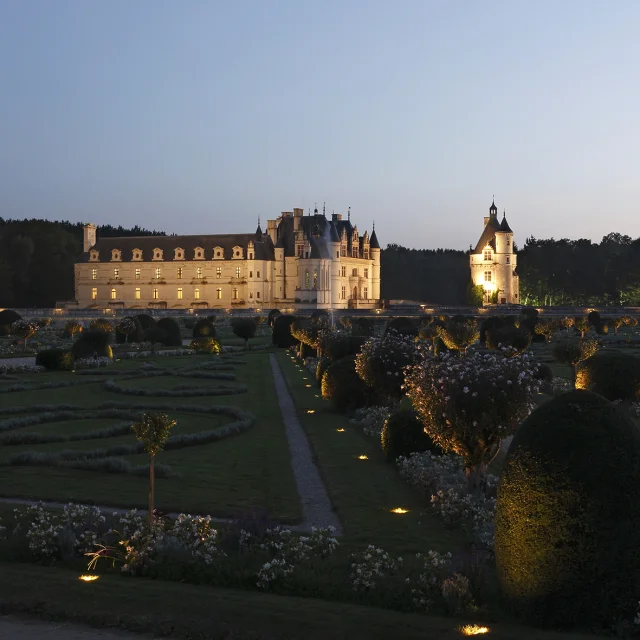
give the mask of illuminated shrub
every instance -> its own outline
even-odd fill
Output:
[[[133,343],[142,342],[144,339],[144,331],[138,319],[132,316],[125,316],[116,327],[115,333],[116,343],[120,344],[127,343]]]
[[[539,321],[534,325],[534,331],[535,335],[542,336],[546,342],[549,342],[556,328],[553,322],[547,321]]]
[[[623,323],[626,326],[634,327],[638,325],[638,319],[632,316],[624,316],[622,317]]]
[[[576,374],[576,388],[591,391],[599,394],[610,400],[640,400],[640,359],[627,353],[605,352],[600,352],[578,364]]]
[[[193,338],[201,338],[205,337],[216,338],[216,329],[214,323],[208,318],[201,318],[196,321],[193,328]]]
[[[345,412],[359,408],[367,404],[368,391],[366,386],[356,372],[354,356],[347,356],[331,364],[325,372],[322,379],[321,392],[324,399],[330,400],[337,411]]]
[[[558,321],[561,328],[566,329],[573,328],[575,324],[575,318],[567,316],[565,317],[564,317]]]
[[[622,317],[611,317],[603,319],[603,320],[608,326],[614,330],[614,334],[617,335],[619,328],[624,325],[624,321]]]
[[[30,322],[23,320],[18,320],[11,325],[11,335],[24,341],[24,345],[26,349],[28,339],[34,336],[38,330],[38,325],[34,322]]]
[[[582,338],[584,338],[585,334],[589,329],[589,325],[588,321],[586,317],[575,317],[573,325],[576,331],[580,332]]]
[[[338,333],[334,328],[324,328],[318,334],[317,347],[319,356],[328,358],[332,363],[347,356],[354,356],[359,353],[363,346],[367,341],[367,337],[349,335],[345,333]]]
[[[413,362],[416,349],[413,338],[409,336],[399,334],[392,330],[380,337],[369,339],[355,357],[355,363],[356,371],[359,376],[375,395],[380,397],[383,402],[401,398],[404,381],[404,369]]]
[[[64,338],[74,338],[78,334],[82,332],[83,328],[79,322],[75,320],[71,320],[66,323],[62,334]]]
[[[83,332],[80,336],[74,343],[71,350],[74,360],[85,358],[95,358],[102,357],[113,358],[112,349],[110,345],[111,335],[101,331],[89,330]]]
[[[291,327],[295,321],[295,316],[282,314],[275,317],[272,328],[272,341],[275,347],[286,348],[296,345],[296,340],[291,333]]]
[[[488,330],[486,334],[486,346],[490,349],[502,351],[506,355],[517,355],[522,353],[530,346],[531,340],[531,334],[527,328],[521,326],[517,327],[505,324],[504,325]]]
[[[414,319],[406,317],[397,317],[389,320],[386,325],[385,330],[385,334],[392,330],[397,333],[410,336],[415,338],[418,333],[418,325]]]
[[[281,315],[281,312],[277,309],[272,309],[269,313],[267,317],[268,325],[271,327],[273,327],[274,322],[277,317]]]
[[[164,337],[162,342],[165,346],[174,347],[178,347],[182,346],[182,338],[180,326],[176,320],[172,318],[166,317],[158,320],[157,325],[159,329],[163,331]]]
[[[637,531],[640,513],[640,430],[613,405],[601,396],[585,391],[571,391],[554,398],[534,411],[518,429],[511,444],[499,484],[495,525],[495,550],[497,571],[502,594],[515,613],[536,625],[593,627],[604,626],[610,629],[614,619],[633,619],[638,603],[638,576],[640,572],[640,538]]]
[[[598,349],[599,345],[595,340],[585,339],[575,340],[568,339],[559,342],[555,344],[552,351],[553,355],[558,363],[570,365],[575,369],[579,362],[581,362],[594,355]]]
[[[212,354],[216,355],[221,353],[221,346],[219,341],[212,337],[202,337],[193,339],[188,347],[199,353],[204,354]]]
[[[319,358],[316,369],[315,375],[317,383],[321,386],[324,373],[330,365],[331,361],[325,357]]]
[[[438,335],[449,350],[460,351],[464,352],[479,339],[479,332],[476,320],[472,319],[468,320],[464,319],[460,321],[455,318],[465,318],[462,316],[454,316],[454,318],[445,324],[445,328],[439,328]]]
[[[35,366],[41,366],[50,371],[69,371],[73,369],[74,358],[71,352],[58,348],[53,348],[40,351],[36,356]]]
[[[37,319],[36,323],[39,328],[43,328],[47,327],[51,325],[51,318],[46,317],[42,317]]]
[[[381,435],[381,441],[382,449],[389,461],[393,462],[400,456],[409,457],[410,454],[428,451],[440,454],[441,450],[425,432],[423,424],[414,411],[409,409],[402,409],[390,415],[384,423]]]
[[[291,335],[300,343],[306,345],[316,351],[318,347],[318,337],[321,330],[320,326],[304,320],[301,318],[296,318],[295,321],[290,328]]]
[[[107,333],[111,333],[113,330],[113,326],[110,321],[105,318],[96,318],[91,321],[89,326],[91,330],[101,331]]]

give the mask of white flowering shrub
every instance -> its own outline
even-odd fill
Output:
[[[441,588],[441,593],[449,614],[455,615],[463,613],[471,606],[473,599],[470,590],[469,579],[465,576],[458,573],[455,573],[443,581]]]
[[[89,369],[105,367],[111,365],[114,361],[110,358],[102,356],[103,357],[89,357],[77,359],[75,363],[76,368],[83,369]]]
[[[195,558],[200,559],[207,565],[211,565],[217,557],[226,555],[217,547],[218,537],[218,531],[212,527],[211,516],[195,516],[187,514],[180,514],[171,528],[167,531],[167,535],[177,539]]]
[[[365,551],[358,554],[353,554],[350,570],[349,578],[354,591],[364,591],[371,590],[380,585],[380,582],[392,575],[398,574],[403,562],[401,557],[395,558],[381,548],[378,548],[374,545],[369,545]]]
[[[0,375],[4,375],[26,373],[40,373],[46,371],[45,367],[40,366],[21,364],[0,364]]]
[[[413,363],[416,352],[416,347],[413,337],[401,334],[393,330],[389,330],[384,336],[370,338],[363,346],[355,358],[356,371],[362,380],[382,399],[401,399],[404,380],[404,371],[407,366]]]
[[[408,369],[406,377],[406,391],[428,434],[443,451],[460,455],[471,478],[477,484],[491,459],[499,449],[502,439],[512,433],[516,427],[533,410],[535,394],[539,391],[539,383],[535,378],[536,366],[530,354],[522,354],[507,358],[495,353],[470,352],[461,357],[448,352],[438,356],[430,350],[424,350],[418,363]]]
[[[270,588],[273,584],[281,580],[292,573],[294,569],[293,565],[289,563],[286,559],[280,557],[276,557],[265,563],[261,568],[257,575],[258,580],[256,584],[259,588],[266,589]]]
[[[568,380],[564,378],[560,377],[554,377],[550,383],[550,390],[553,395],[556,395],[573,389],[574,385]]]
[[[349,420],[349,423],[361,429],[365,435],[380,439],[384,424],[391,414],[392,408],[385,406],[371,406],[356,410],[354,417]]]
[[[411,590],[413,604],[419,610],[424,612],[430,610],[440,595],[442,583],[447,577],[451,564],[452,553],[442,554],[432,550],[424,554],[416,553],[416,558],[421,562],[422,566],[418,575],[415,585]],[[407,583],[411,583],[411,579],[407,578]]]
[[[118,535],[118,544],[122,548],[123,558],[122,572],[132,574],[141,574],[148,568],[152,561],[157,548],[163,541],[165,537],[164,524],[159,518],[154,517],[152,524],[151,531],[149,531],[147,518],[139,515],[137,509],[133,509],[121,516],[118,522],[118,530],[114,532]]]

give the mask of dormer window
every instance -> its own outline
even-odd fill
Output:
[[[214,259],[224,259],[224,250],[221,246],[216,246],[213,251]]]
[[[194,251],[194,259],[204,259],[204,249],[200,247],[196,247]]]
[[[120,261],[121,259],[121,251],[118,249],[113,249],[111,253],[111,260],[114,261]]]
[[[90,258],[89,256],[90,261],[98,261],[99,259],[99,252],[96,250],[94,249],[90,251]]]
[[[174,260],[184,260],[184,249],[180,248],[175,248],[174,251]]]
[[[153,260],[162,260],[163,258],[163,252],[160,248],[155,248],[153,251]]]
[[[135,248],[137,249],[133,249],[132,254],[132,260],[138,261],[142,260],[142,250]]]
[[[254,258],[254,254],[253,253],[249,253],[248,255],[248,259],[251,260],[255,259]]]
[[[234,246],[232,252],[233,250],[233,258],[236,259],[241,259],[243,256],[243,251],[242,247],[238,246]]]
[[[491,261],[492,259],[492,251],[489,249],[485,249],[484,252],[484,256],[483,256],[485,261]]]

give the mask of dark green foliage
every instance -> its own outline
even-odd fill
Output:
[[[330,323],[330,317],[327,311],[322,309],[317,309],[312,312],[310,319],[310,323],[323,326],[328,326]]]
[[[479,339],[481,344],[486,344],[487,332],[502,328],[506,324],[504,318],[500,316],[490,316],[482,320],[480,324],[480,337]]]
[[[151,316],[147,314],[137,314],[135,317],[140,324],[143,330],[143,341],[154,343],[164,343],[166,339],[166,336],[163,329],[159,328],[155,319]]]
[[[292,336],[290,328],[294,323],[296,319],[295,316],[289,315],[278,315],[273,322],[272,331],[272,341],[275,346],[281,348],[287,348],[296,344],[296,339]]]
[[[433,343],[434,354],[439,355],[449,350],[441,337],[438,336],[434,338]]]
[[[332,362],[334,362],[348,356],[355,356],[361,349],[363,345],[368,339],[364,336],[351,336],[343,334],[335,334],[329,336],[320,342],[319,352],[321,356],[328,358]]]
[[[601,319],[599,311],[593,310],[588,313],[587,318],[587,322],[595,327],[601,323]]]
[[[155,319],[151,316],[147,314],[136,314],[134,317],[136,318],[144,330],[147,330],[151,326],[156,325]]]
[[[553,373],[551,369],[548,365],[544,363],[540,363],[537,367],[535,374],[536,379],[545,382],[550,382],[553,378]]]
[[[83,332],[74,343],[71,350],[74,360],[92,357],[112,357],[112,350],[110,344],[110,334],[99,331],[88,330]]]
[[[323,375],[321,389],[322,397],[331,401],[335,409],[340,412],[345,412],[359,408],[367,404],[368,388],[358,375],[355,368],[355,356],[347,356],[335,362],[329,366]]]
[[[162,341],[165,346],[174,347],[178,347],[182,346],[182,339],[180,327],[177,321],[172,318],[166,317],[158,320],[157,325],[164,333],[164,338]]]
[[[370,337],[374,335],[374,319],[366,317],[356,317],[358,316],[352,318],[352,336],[359,336]]]
[[[516,614],[537,625],[610,629],[613,622],[619,619],[632,620],[637,609],[640,568],[640,540],[637,527],[640,520],[640,430],[620,411],[603,397],[590,392],[577,390],[559,395],[534,411],[516,431],[499,484],[495,526],[495,551],[498,576],[503,596]]]
[[[605,321],[601,321],[594,325],[595,327],[596,334],[601,335],[607,335],[609,331],[609,326],[607,322]]]
[[[413,318],[403,317],[398,317],[392,318],[387,322],[385,329],[385,334],[394,329],[397,333],[414,337],[418,335],[419,328],[417,323]]]
[[[231,319],[231,327],[234,334],[245,341],[245,347],[247,347],[249,339],[254,338],[257,328],[257,324],[255,318],[243,317],[237,317]]]
[[[102,332],[109,333],[113,331],[113,326],[110,321],[105,318],[96,318],[91,321],[89,326],[91,330],[104,331]]]
[[[424,431],[424,426],[414,411],[410,409],[402,409],[392,414],[385,422],[382,430],[381,439],[382,449],[389,461],[393,462],[400,456],[408,457],[412,453],[420,453],[426,451],[441,454],[441,450]]]
[[[318,361],[315,374],[316,380],[319,386],[321,386],[324,373],[331,363],[331,360],[325,357],[321,357]]]
[[[199,353],[213,354],[217,355],[221,353],[221,346],[218,340],[210,336],[208,337],[202,337],[193,339],[190,344],[189,347]]]
[[[0,326],[9,326],[18,321],[22,320],[22,316],[16,312],[10,309],[5,309],[0,312]]]
[[[116,325],[115,334],[116,343],[118,344],[142,342],[144,339],[144,331],[140,323],[136,317],[132,316],[126,316]],[[123,326],[130,325],[130,320],[133,324],[133,330],[127,334],[122,331]],[[127,323],[123,322],[127,319]]]
[[[583,389],[597,393],[611,401],[616,400],[640,400],[640,358],[626,353],[605,351],[597,353],[577,365],[576,378],[576,388]]]
[[[272,309],[269,313],[267,318],[268,324],[271,328],[272,327],[276,318],[281,315],[281,312],[277,309]]]
[[[35,364],[43,367],[47,370],[56,371],[69,371],[73,369],[73,365],[74,359],[72,353],[63,349],[57,348],[48,349],[37,352]]]
[[[201,318],[196,321],[193,328],[193,338],[209,337],[214,338],[216,337],[216,329],[213,323],[207,318]]]
[[[516,327],[504,324],[503,326],[487,331],[486,336],[486,346],[491,349],[508,348],[512,354],[521,353],[529,347],[531,340],[531,333],[526,329],[522,327],[516,328]]]

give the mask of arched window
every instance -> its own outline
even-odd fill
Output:
[[[194,291],[194,299],[198,300],[199,298],[200,300],[200,292],[199,288],[195,288]]]
[[[95,249],[90,251],[90,261],[98,261],[99,259],[99,252]]]
[[[138,261],[142,260],[142,250],[135,248],[137,249],[133,249],[132,254],[132,259],[136,261]]]
[[[309,271],[307,270],[305,270],[305,288],[309,288],[310,281],[309,276]]]
[[[117,292],[115,288],[112,288],[111,291],[111,299],[114,300],[117,298]]]
[[[238,299],[238,289],[234,287],[233,290],[233,299],[236,300]]]
[[[180,248],[175,248],[174,251],[174,260],[183,260],[184,258],[184,249]]]
[[[313,288],[316,289],[318,285],[318,273],[317,269],[314,269],[313,274]]]

